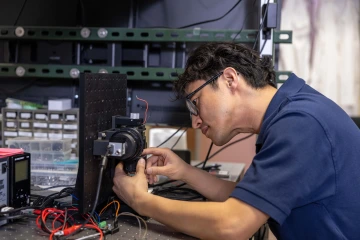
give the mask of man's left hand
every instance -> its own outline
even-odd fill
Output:
[[[120,199],[124,201],[128,205],[136,211],[136,200],[141,198],[142,194],[147,194],[148,190],[148,185],[147,178],[145,172],[145,161],[142,157],[137,163],[136,172],[135,176],[129,176],[124,172],[123,167],[123,163],[118,164],[115,169],[115,175],[113,179],[114,185],[112,189]]]

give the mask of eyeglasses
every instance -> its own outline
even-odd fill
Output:
[[[202,85],[192,92],[185,97],[187,107],[190,112],[190,116],[192,115],[197,116],[199,115],[199,111],[195,104],[194,105],[194,101],[191,101],[191,98],[198,92],[207,85],[215,80],[217,80],[223,73],[224,72],[220,72],[214,76],[207,81]]]

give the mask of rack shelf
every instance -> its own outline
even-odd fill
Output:
[[[49,27],[17,26],[0,26],[0,40],[22,39],[27,40],[50,40],[73,41],[106,41],[117,42],[121,41],[144,42],[198,42],[221,41],[230,41],[248,43],[252,43],[255,41],[258,30],[242,30],[241,32],[238,30],[207,30],[198,28],[190,29],[176,29],[156,28],[152,29],[144,28],[137,28],[133,29],[125,28],[95,28],[63,27]],[[274,30],[274,43],[292,43],[292,31],[280,31]]]

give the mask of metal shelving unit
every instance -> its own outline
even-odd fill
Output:
[[[146,28],[135,28],[131,29],[127,28],[90,28],[68,27],[45,27],[17,26],[0,26],[0,40],[50,40],[73,41],[104,41],[117,42],[121,41],[142,42],[193,42],[226,41],[230,41],[246,43],[253,43],[259,30],[243,30],[240,32],[237,30],[207,30],[199,28],[189,29],[176,29],[156,28],[152,29]],[[274,31],[274,42],[275,44],[292,42],[292,31]]]
[[[103,28],[83,28],[69,27],[65,28],[53,27],[26,27],[0,26],[0,44],[5,45],[3,62],[0,55],[0,77],[29,77],[52,78],[78,78],[80,73],[88,72],[97,73],[122,73],[127,74],[129,80],[173,81],[182,72],[185,64],[187,44],[216,41],[232,41],[242,43],[254,43],[259,30],[242,30],[241,32],[233,30],[204,30],[199,28],[189,29],[153,29]],[[39,54],[39,48],[44,47],[44,45],[36,46],[40,42],[50,48],[54,47],[53,52],[60,51],[67,51],[73,56],[62,64],[52,62],[44,64],[44,60],[34,60],[32,56]],[[272,44],[288,44],[292,42],[292,31],[274,31]],[[277,82],[282,82],[292,72],[277,72]],[[136,61],[135,66],[130,66],[120,60],[126,55],[130,61]],[[90,58],[95,56],[102,55],[101,64],[97,63]],[[135,44],[135,46],[124,46],[124,44]],[[23,51],[25,57],[20,57]],[[97,44],[103,44],[100,48]],[[88,60],[84,60],[87,56]]]

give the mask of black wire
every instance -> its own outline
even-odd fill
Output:
[[[23,207],[19,208],[6,211],[2,212],[0,212],[0,216],[3,214],[9,214],[17,212],[22,210],[33,209],[38,209],[41,207],[33,206],[25,206],[27,207]]]
[[[154,190],[155,193],[168,192],[188,192],[196,194],[200,194],[195,190],[190,188],[186,188],[172,187],[169,187],[165,188]]]
[[[242,25],[240,30],[239,31],[235,36],[233,39],[233,42],[235,42],[237,36],[240,35],[247,20],[249,15],[250,15],[251,11],[248,11],[248,12],[245,17]],[[253,6],[255,6],[256,0],[253,1]]]
[[[184,25],[186,26],[179,27],[179,29],[186,28],[201,24],[217,21],[221,19],[231,12],[242,0],[239,0],[235,5],[222,16],[218,18],[210,20],[203,21],[195,23],[188,25]]]
[[[210,156],[209,156],[208,160],[210,159],[228,147],[229,147],[234,144],[242,141],[254,135],[255,134],[249,134],[249,135],[243,138],[237,140],[221,148],[213,154]],[[203,161],[199,163],[195,165],[193,166],[196,167],[197,167],[204,163],[206,161]]]
[[[266,44],[267,40],[267,38],[266,38],[260,50],[260,54],[261,54]]]
[[[178,188],[183,186],[187,184],[185,183],[181,183],[183,184],[180,184],[172,187],[177,187]]]
[[[265,19],[268,11],[269,1],[271,0],[268,0],[267,3],[265,10],[264,15],[262,19],[262,21],[258,32],[253,46],[253,49],[255,49],[259,35],[260,35],[260,30],[261,32],[263,27],[264,21]]]
[[[24,1],[21,8],[19,13],[14,23],[14,26],[16,26],[21,15],[23,11],[26,4],[27,0],[24,0]]]
[[[188,129],[187,127],[181,134],[177,140],[171,148],[172,149],[175,147],[183,135]]]
[[[32,85],[36,83],[37,80],[32,80],[32,81],[28,83],[23,86],[19,87],[19,88],[14,90],[10,90],[10,91],[6,89],[0,89],[0,91],[4,93],[5,94],[10,95],[15,94],[24,90],[27,88],[31,87]]]
[[[265,236],[267,231],[267,226],[265,223],[262,227],[263,229],[262,233],[259,239],[261,240],[265,240]]]
[[[103,174],[105,166],[105,164],[101,164],[100,172],[99,174],[98,183],[95,200],[94,203],[92,210],[88,217],[82,224],[82,226],[72,233],[68,234],[66,239],[69,237],[74,235],[81,231],[84,227],[89,221],[94,214],[98,202],[100,191],[100,189],[102,181]],[[107,158],[107,154],[108,154],[110,148],[108,148],[106,155],[105,154],[104,158]]]
[[[42,199],[42,202],[41,207],[46,207],[48,202],[50,202],[56,199],[64,198],[65,197],[69,196],[74,192],[74,188],[72,188],[68,187],[70,188],[65,188],[63,189],[59,192],[54,193],[49,195]]]
[[[56,185],[58,186],[54,186],[46,188],[40,188],[38,189],[32,188],[31,191],[42,191],[51,189],[61,187],[73,187],[76,185]]]
[[[253,133],[251,134],[250,134],[247,136],[237,140],[221,148],[210,156],[209,159],[210,159],[219,153],[226,148],[229,147],[234,144],[244,140],[254,135]]]
[[[152,194],[164,197],[171,199],[175,199],[179,200],[188,201],[194,199],[200,198],[204,198],[205,197],[195,190],[190,188],[180,188],[177,186],[173,186],[175,187],[172,187],[156,189],[152,192]],[[178,194],[182,197],[180,198],[177,196],[172,196],[167,194]],[[187,194],[191,194],[194,196],[190,196],[186,198],[183,197],[183,196]]]
[[[180,131],[183,127],[179,127],[181,128],[177,129],[177,131],[175,132],[170,136],[163,142],[159,145],[158,144],[157,148],[161,146],[171,139],[174,135]]]
[[[211,142],[210,147],[209,147],[207,155],[203,163],[202,169],[204,169],[206,164],[209,159],[209,155],[211,151],[213,144],[213,142]]]
[[[151,185],[151,187],[157,187],[165,185],[169,183],[170,183],[178,181],[179,180],[170,180],[160,183]]]

